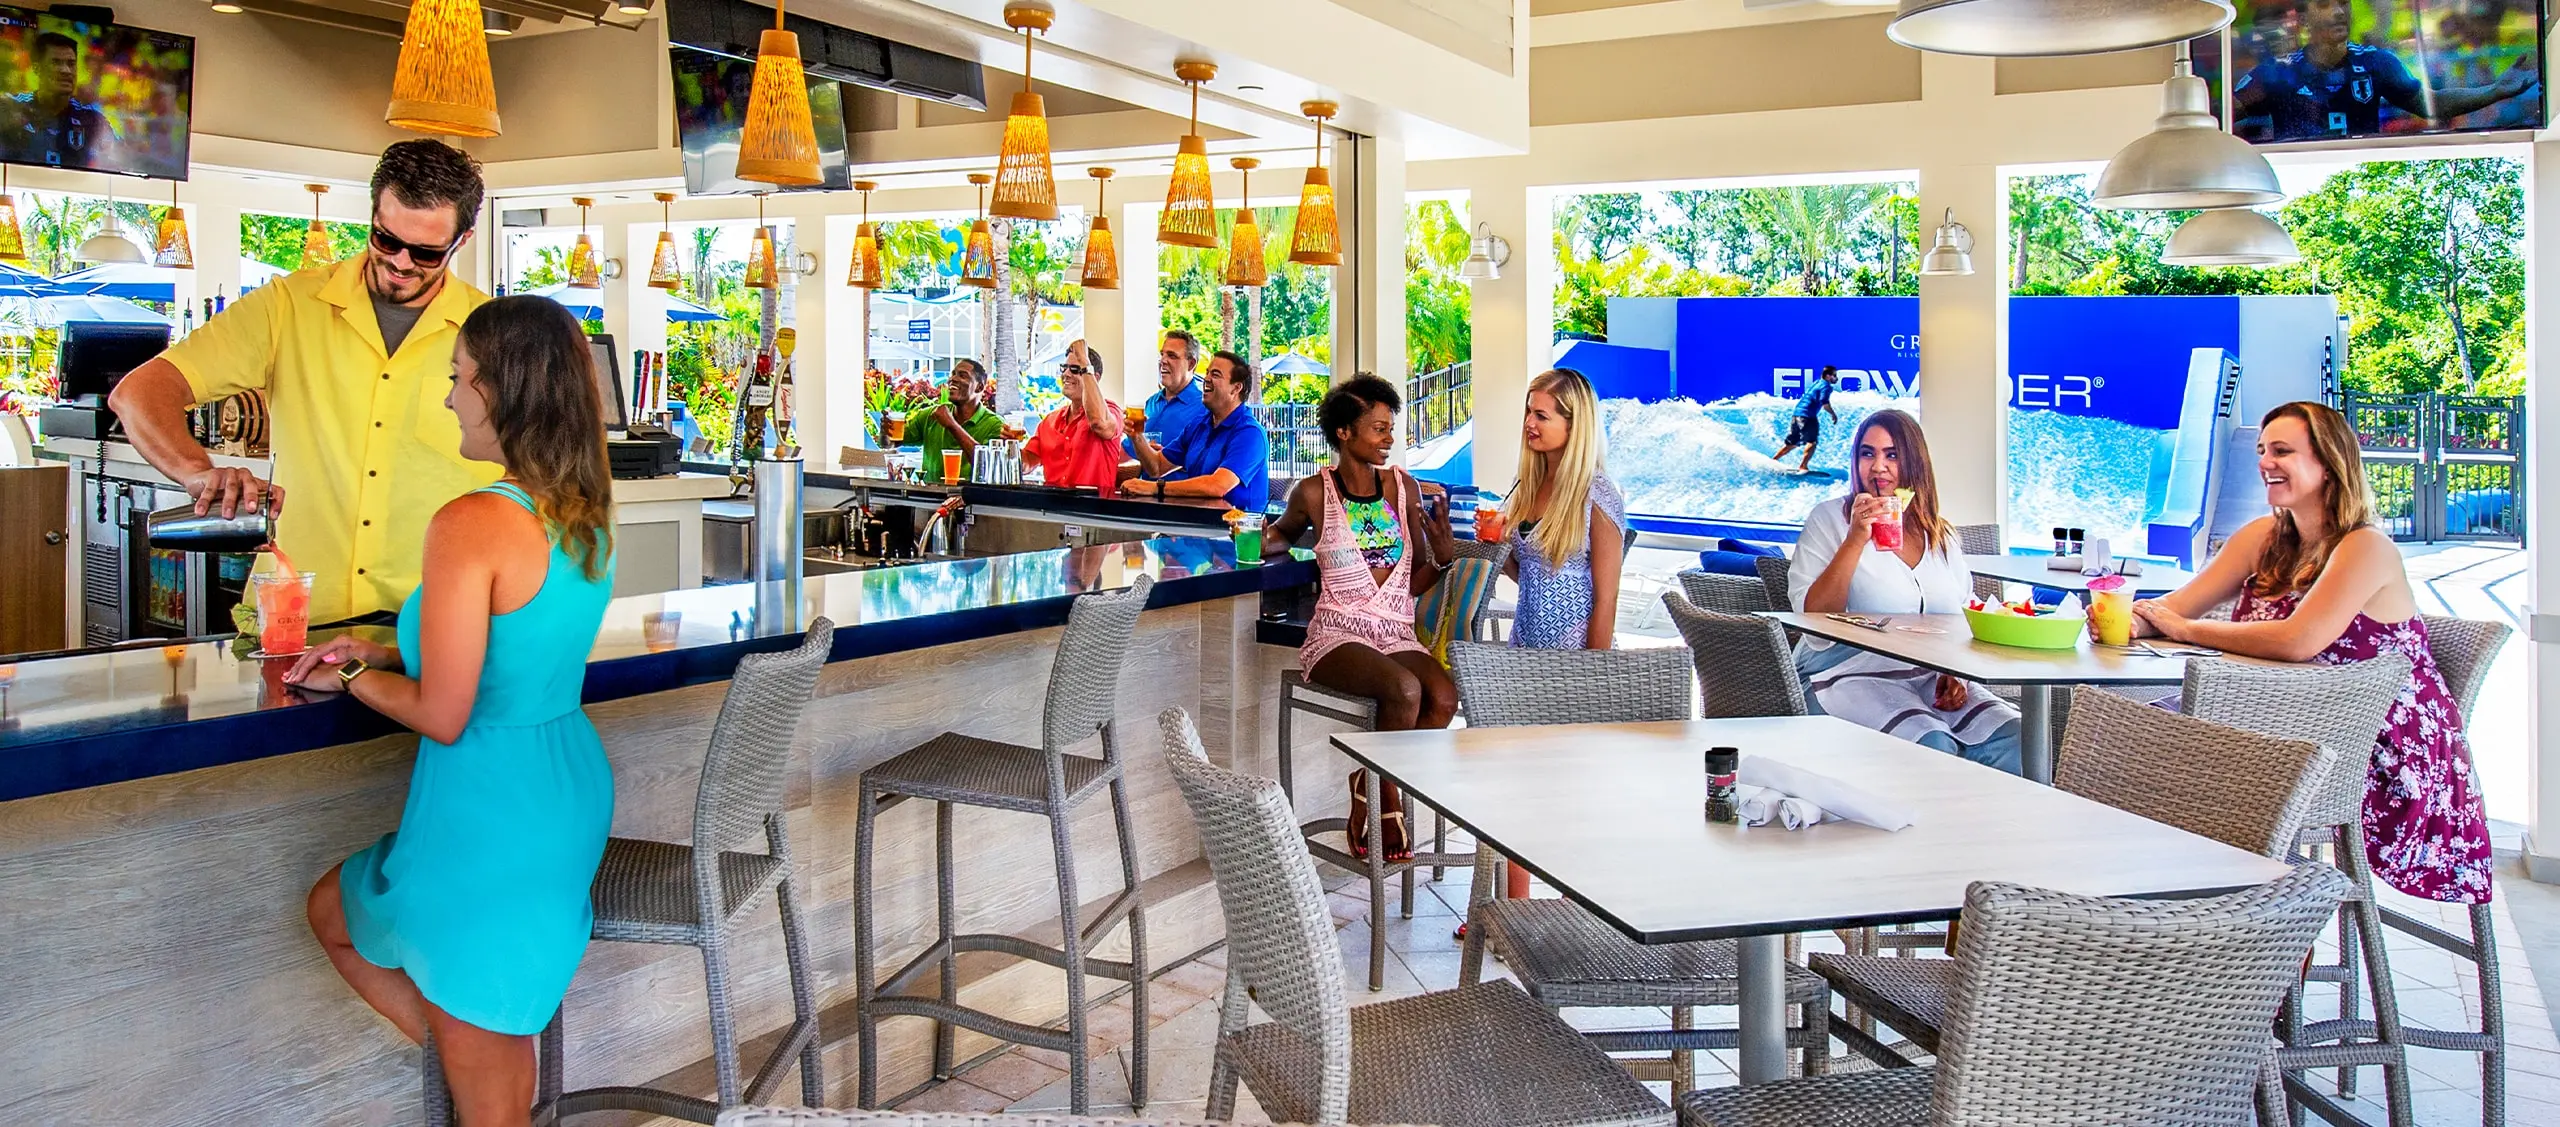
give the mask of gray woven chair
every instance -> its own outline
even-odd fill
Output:
[[[593,938],[598,941],[693,946],[703,954],[718,1102],[661,1090],[616,1085],[562,1094],[564,1019],[557,1013],[540,1038],[538,1098],[560,1118],[606,1110],[636,1111],[710,1124],[723,1108],[765,1101],[797,1058],[806,1103],[825,1102],[815,976],[808,959],[804,920],[797,904],[784,805],[786,776],[796,730],[832,646],[833,623],[820,617],[793,650],[748,655],[739,661],[713,729],[698,791],[690,845],[610,837],[592,888]],[[776,894],[795,1021],[751,1080],[741,1085],[738,1037],[732,1007],[728,947],[738,923],[769,890]],[[431,1043],[425,1059],[430,1077],[427,1123],[444,1124],[450,1111]],[[767,849],[761,853],[734,851],[761,832]]]
[[[1953,526],[1959,549],[1968,556],[1997,557],[2005,554],[2005,535],[1999,524],[1966,524]],[[1972,581],[1977,596],[1987,601],[1998,601],[2003,593],[2001,580],[1977,576]]]
[[[1224,1127],[1228,1125],[1186,1119],[1085,1117],[1051,1113],[993,1114],[875,1111],[846,1111],[788,1108],[758,1108],[723,1112],[717,1127]]]
[[[1705,718],[1804,716],[1808,710],[1804,692],[1781,624],[1766,618],[1701,609],[1679,593],[1664,592],[1663,602],[1692,656]]]
[[[1694,1085],[1694,1050],[1739,1047],[1738,1029],[1694,1030],[1694,1007],[1738,1005],[1738,943],[1728,939],[1647,947],[1634,942],[1569,899],[1500,899],[1503,863],[1492,850],[1479,850],[1459,982],[1466,987],[1480,982],[1486,947],[1501,953],[1528,994],[1549,1007],[1671,1008],[1671,1030],[1613,1031],[1589,1035],[1604,1051],[1670,1052],[1668,1077],[1675,1098]],[[1689,720],[1689,656],[1674,648],[1602,651],[1547,651],[1460,644],[1452,647],[1452,666],[1474,727]],[[1818,1071],[1827,1063],[1829,990],[1816,975],[1790,964],[1786,969],[1786,1002],[1800,1007],[1800,1019],[1789,1032],[1789,1045],[1805,1051],[1808,1070]]]
[[[2417,937],[2473,965],[2480,989],[2480,1024],[2473,1030],[2448,1030],[2405,1024],[2402,1032],[2409,1044],[2430,1049],[2477,1053],[2482,1056],[2483,1127],[2502,1127],[2505,1121],[2506,1051],[2502,982],[2490,903],[2468,905],[2468,936],[2455,935],[2434,924],[2385,907],[2380,912],[2385,925]],[[2506,623],[2422,614],[2432,656],[2466,726],[2491,665],[2513,631]]]
[[[1682,1118],[1691,1127],[2137,1123],[2153,1127],[2239,1127],[2253,1122],[2253,1092],[2267,1049],[2269,1029],[2304,956],[2347,888],[2346,878],[2326,865],[2306,865],[2256,889],[2205,899],[2146,901],[2093,898],[1983,881],[1969,887],[1936,1065],[1697,1092],[1682,1101]]]
[[[2266,856],[2289,854],[2336,760],[2335,752],[2306,741],[2276,739],[2169,712],[2110,693],[2086,693],[2064,737],[2054,783],[2061,790]],[[1949,960],[1818,954],[1811,957],[1811,967],[1845,998],[1929,1053],[1937,1052],[1956,966]],[[1872,1058],[1892,1067],[1908,1062],[1897,1056]]]
[[[1755,577],[1710,573],[1695,568],[1676,573],[1682,595],[1699,607],[1720,613],[1740,615],[1777,609],[1770,604],[1766,585]]]
[[[1766,590],[1771,610],[1791,610],[1795,608],[1789,589],[1791,561],[1786,557],[1759,557],[1754,560],[1754,566]]]
[[[1383,850],[1369,849],[1365,858],[1350,854],[1347,818],[1314,819],[1301,826],[1310,854],[1335,867],[1367,877],[1370,885],[1370,926],[1369,989],[1383,990],[1388,928],[1386,887],[1388,879],[1401,877],[1401,915],[1410,919],[1413,914],[1416,867],[1428,867],[1437,880],[1447,865],[1472,865],[1474,853],[1446,851],[1446,817],[1433,810],[1432,848],[1423,850],[1418,839],[1412,860],[1390,861]],[[1376,701],[1312,681],[1301,669],[1283,671],[1278,734],[1279,780],[1294,802],[1295,716],[1302,711],[1363,731],[1375,730]],[[1494,564],[1496,581],[1482,584],[1464,618],[1475,625],[1465,636],[1481,636],[1490,616],[1501,568],[1509,553],[1507,544],[1458,541],[1459,557],[1487,559]],[[1370,816],[1365,841],[1381,841],[1382,784],[1373,774],[1366,800]],[[1418,826],[1421,809],[1408,794],[1405,798],[1406,826]],[[1346,835],[1344,848],[1337,848],[1323,838],[1332,832]],[[1423,597],[1437,597],[1437,586]]]
[[[2286,1091],[2307,1110],[2332,1123],[2358,1123],[2353,1113],[2292,1075],[2308,1068],[2338,1068],[2337,1094],[2354,1095],[2357,1068],[2381,1067],[2390,1127],[2407,1127],[2413,1116],[2404,1046],[2408,1042],[2400,1015],[2362,830],[2362,802],[2373,748],[2387,712],[2411,674],[2411,662],[2394,654],[2353,664],[2280,666],[2227,660],[2191,660],[2186,668],[2180,708],[2187,714],[2260,734],[2311,740],[2336,754],[2336,761],[2305,819],[2306,837],[2326,838],[2334,861],[2351,879],[2353,890],[2339,919],[2339,963],[2310,966],[2306,980],[2337,984],[2339,996],[2338,1018],[2305,1023],[2299,986],[2286,1009],[2278,1066],[2286,1075]],[[2367,991],[2375,1011],[2371,1020],[2359,1016]]]
[[[1039,748],[947,733],[868,770],[861,776],[856,833],[855,916],[859,1106],[878,1105],[878,1025],[889,1016],[922,1016],[936,1021],[933,1075],[953,1075],[955,1027],[1064,1054],[1069,1062],[1071,1107],[1079,1115],[1089,1108],[1087,975],[1130,983],[1133,1013],[1147,1013],[1146,938],[1135,842],[1115,721],[1119,677],[1153,582],[1141,575],[1126,590],[1081,596],[1073,602],[1047,687]],[[952,807],[958,804],[1040,815],[1050,822],[1058,895],[1061,947],[1047,947],[1007,934],[956,934]],[[878,976],[872,870],[878,811],[907,798],[936,802],[937,932],[921,953],[885,979]],[[983,951],[1043,963],[1065,971],[1066,1028],[1036,1028],[958,1004],[958,955]],[[1070,828],[1073,811],[1108,789],[1125,887],[1099,913],[1083,921]],[[1133,1105],[1144,1106],[1147,1090],[1147,1031],[1143,1020],[1134,1027],[1129,1083]],[[1132,952],[1127,962],[1095,959],[1087,953],[1125,920]],[[927,971],[938,969],[938,997],[906,993]],[[1102,757],[1069,754],[1067,750],[1099,736]]]
[[[1325,1124],[1408,1122],[1463,1127],[1598,1125],[1669,1127],[1673,1112],[1601,1051],[1507,981],[1348,1007],[1337,939],[1315,868],[1303,849],[1293,811],[1277,782],[1225,771],[1207,762],[1189,716],[1171,709],[1160,716],[1167,764],[1195,820],[1224,910],[1229,942],[1228,970],[1207,1111],[1210,1120],[1230,1120],[1240,1082],[1275,1120]],[[1248,1026],[1250,1005],[1258,1004],[1273,1020]]]

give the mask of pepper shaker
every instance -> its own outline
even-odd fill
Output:
[[[1705,817],[1711,822],[1732,824],[1738,822],[1738,806],[1736,793],[1739,751],[1732,747],[1713,747],[1704,752],[1704,765],[1706,785]]]

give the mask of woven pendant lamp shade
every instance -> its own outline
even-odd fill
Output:
[[[783,11],[777,3],[776,27],[762,32],[735,174],[742,179],[787,187],[806,187],[823,182],[805,76],[796,34],[781,29]]]
[[[160,222],[155,242],[154,265],[166,268],[192,268],[195,264],[192,254],[190,235],[182,208],[173,205]]]
[[[314,214],[305,234],[301,264],[303,268],[333,264],[336,260],[330,237],[320,216],[320,197],[329,191],[326,185],[306,184],[305,189],[314,195]]]
[[[966,236],[960,281],[964,284],[991,289],[996,286],[994,249],[991,228],[986,218],[986,188],[993,178],[986,174],[969,174],[969,181],[978,187],[980,199],[979,216],[970,227]]]
[[[25,240],[16,200],[7,190],[7,167],[0,164],[0,261],[22,262],[26,260]]]
[[[1086,172],[1096,181],[1097,202],[1085,246],[1081,283],[1084,288],[1112,290],[1120,288],[1120,274],[1114,239],[1108,223],[1104,192],[1113,170],[1106,167],[1093,167]]]
[[[1215,204],[1204,138],[1198,133],[1197,114],[1199,84],[1214,78],[1217,67],[1208,62],[1184,61],[1176,63],[1176,75],[1192,86],[1192,108],[1190,130],[1180,140],[1173,171],[1159,225],[1158,241],[1165,244],[1206,249],[1218,246]]]
[[[1023,32],[1025,54],[1024,89],[1013,98],[1000,148],[999,162],[989,211],[992,215],[1041,221],[1055,220],[1059,213],[1044,100],[1031,89],[1032,36],[1035,31],[1046,32],[1054,16],[1045,4],[1019,3],[1008,4],[1004,14],[1008,25]]]
[[[676,197],[674,192],[660,192],[653,195],[662,205],[662,230],[653,252],[649,277],[647,283],[649,287],[672,291],[681,287],[684,277],[677,245],[671,230],[671,203]]]
[[[767,289],[778,289],[778,274],[774,241],[771,228],[764,223],[763,196],[760,192],[756,197],[757,205],[757,218],[746,260],[742,284],[748,288]]]
[[[1324,146],[1324,121],[1334,115],[1338,107],[1331,101],[1310,101],[1302,104],[1302,113],[1314,120],[1316,127],[1315,162],[1307,171],[1295,220],[1289,262],[1307,265],[1338,266],[1342,263],[1341,242],[1334,194],[1327,169],[1323,166]]]
[[[588,210],[594,202],[589,198],[574,198],[572,202],[579,207],[581,214],[579,232],[567,259],[567,271],[571,285],[584,288],[595,288],[601,285],[601,269],[596,250],[587,231]]]
[[[858,227],[849,261],[847,285],[862,289],[878,288],[884,279],[876,229],[868,219],[868,195],[879,186],[874,181],[855,181],[853,187],[862,195],[862,220]]]
[[[386,119],[392,126],[417,132],[468,137],[498,136],[500,125],[486,43],[483,14],[479,0],[411,0]]]
[[[1263,240],[1251,202],[1249,184],[1250,170],[1258,166],[1261,161],[1248,157],[1236,157],[1229,162],[1244,176],[1242,205],[1234,211],[1224,279],[1227,286],[1258,287],[1266,285],[1268,272]]]

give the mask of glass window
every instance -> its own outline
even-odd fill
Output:
[[[1226,260],[1233,233],[1233,209],[1220,212],[1217,248],[1160,247],[1158,270],[1163,328],[1191,331],[1207,350],[1228,350],[1250,358],[1262,379],[1261,403],[1255,406],[1271,438],[1271,472],[1275,480],[1295,479],[1328,462],[1331,456],[1314,422],[1314,407],[1332,382],[1333,269],[1288,262],[1297,207],[1254,207],[1253,212],[1263,240],[1266,284],[1260,287],[1225,286]]]

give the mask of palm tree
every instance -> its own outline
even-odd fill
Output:
[[[1760,190],[1745,196],[1745,207],[1782,258],[1796,264],[1802,294],[1819,294],[1837,259],[1850,250],[1875,209],[1893,194],[1886,185],[1869,183],[1800,186]]]
[[[694,268],[692,286],[695,303],[708,306],[716,296],[712,274],[712,251],[718,239],[719,228],[708,225],[694,227],[690,232],[694,253]]]

